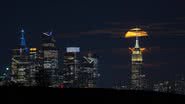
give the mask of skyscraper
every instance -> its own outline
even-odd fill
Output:
[[[41,66],[38,73],[37,72],[39,86],[51,87],[52,86],[56,84],[56,80],[55,82],[56,76],[56,72],[58,69],[58,50],[56,46],[56,42],[53,37],[52,32],[48,32],[50,33],[43,33],[42,37],[41,38],[42,43],[41,44],[41,48],[39,52],[39,59]]]
[[[75,88],[79,87],[78,82],[78,73],[80,69],[80,64],[78,58],[78,53],[80,52],[80,48],[78,47],[67,47],[66,50],[66,52],[64,56],[63,68],[62,72],[63,78],[63,82],[64,88]]]
[[[82,88],[96,88],[97,84],[97,78],[101,75],[98,72],[98,59],[96,55],[91,53],[90,51],[88,54],[88,55],[83,57],[80,67],[78,82],[79,82],[79,87]]]
[[[142,71],[143,71],[143,61],[142,52],[146,49],[144,48],[140,48],[139,43],[139,37],[144,37],[148,36],[147,32],[144,31],[139,28],[134,28],[132,29],[131,29],[126,33],[125,38],[134,38],[132,37],[136,38],[136,40],[135,47],[133,48],[128,48],[130,49],[132,53],[131,60],[132,63],[130,64],[132,64],[131,69],[131,74],[130,89],[136,89],[134,90],[141,89],[142,89],[146,87],[146,83],[145,76]]]
[[[175,86],[174,90],[175,88],[175,93],[181,94],[185,94],[185,83],[184,76],[180,76],[182,77],[180,79],[175,81],[174,88]]]
[[[38,52],[37,48],[30,48],[29,53],[30,66],[29,67],[29,80],[30,86],[36,86],[36,73],[38,72],[39,66],[40,65],[38,59]]]
[[[145,75],[142,74],[143,63],[142,50],[144,49],[140,48],[139,44],[139,40],[137,36],[136,38],[135,48],[134,46],[134,48],[130,48],[130,49],[132,53],[131,62],[132,60],[131,73],[131,89],[135,89],[135,90],[139,89],[143,89],[144,85],[144,79]]]
[[[22,28],[21,33],[20,43],[19,46],[15,49],[13,49],[12,58],[11,68],[12,74],[11,80],[17,83],[24,85],[28,85],[28,81],[29,67],[30,64],[29,59],[29,50],[26,45],[25,34],[24,30]]]

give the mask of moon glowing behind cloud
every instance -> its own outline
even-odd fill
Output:
[[[125,35],[125,38],[129,38],[138,37],[143,37],[148,36],[147,32],[146,32],[139,28],[132,28],[134,29],[130,29]]]

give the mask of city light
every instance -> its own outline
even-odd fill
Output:
[[[37,48],[30,48],[30,51],[37,51]]]
[[[8,71],[9,69],[7,66],[6,70]]]
[[[68,52],[80,52],[80,47],[67,47],[66,50]]]

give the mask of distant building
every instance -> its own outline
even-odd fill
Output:
[[[52,86],[56,84],[56,72],[58,69],[59,68],[58,63],[58,50],[56,46],[56,42],[53,37],[52,32],[48,32],[50,33],[43,33],[42,37],[41,38],[41,49],[39,51],[39,62],[40,66],[39,71],[37,74],[38,78],[37,76],[38,81],[37,81],[39,86],[51,87]]]
[[[15,49],[13,49],[12,57],[11,68],[12,74],[11,81],[15,81],[13,82],[18,83],[25,86],[29,85],[28,79],[29,77],[29,68],[30,64],[29,59],[29,50],[26,45],[26,41],[24,35],[24,31],[22,28],[21,33],[21,37],[20,41],[21,41],[19,46]]]
[[[129,87],[126,85],[129,85],[125,82],[119,82],[115,83],[115,85],[111,88],[115,89],[122,90],[129,90]]]
[[[98,59],[96,55],[91,53],[88,53],[88,55],[83,57],[80,67],[79,76],[78,81],[80,89],[81,88],[96,88],[97,84],[97,80],[100,75],[98,72]]]
[[[185,94],[185,82],[184,77],[183,79],[175,81],[174,89],[175,87],[174,91],[175,90],[174,92],[178,94]]]
[[[143,60],[141,51],[139,46],[139,42],[138,38],[136,38],[136,42],[135,46],[132,51],[132,60],[131,58],[132,62],[131,77],[131,89],[140,89],[141,87],[141,79],[140,74],[141,76],[141,70],[143,66],[142,63]]]
[[[155,86],[153,87],[154,89],[154,91],[161,92],[174,92],[174,85],[173,81],[162,81],[153,85]]]
[[[30,63],[29,70],[29,80],[30,86],[36,86],[37,85],[36,78],[36,73],[37,73],[39,69],[39,64],[40,66],[38,58],[38,49],[36,48],[30,48],[29,53],[29,59]]]
[[[143,90],[151,90],[149,86],[149,82],[147,81],[149,81],[146,76],[146,75],[142,73],[140,76],[140,89]]]
[[[182,80],[167,81],[161,81],[157,83],[154,84],[153,89],[154,91],[161,92],[167,92],[179,94],[185,94],[185,83],[184,79],[180,79]]]
[[[146,49],[144,48],[140,48],[139,43],[139,37],[144,37],[148,36],[147,32],[146,32],[139,28],[132,28],[134,29],[130,29],[125,35],[125,38],[134,38],[132,37],[136,38],[136,40],[135,47],[133,48],[128,48],[130,49],[132,53],[131,60],[132,64],[131,69],[131,76],[130,81],[129,88],[135,90],[141,90],[145,89],[146,85],[147,87],[146,82],[147,82],[145,76],[145,74],[143,74],[143,59],[142,52]]]
[[[80,69],[80,65],[78,57],[77,58],[79,51],[80,53],[80,48],[78,47],[67,47],[66,49],[66,53],[64,55],[63,70],[62,69],[63,82],[64,88],[77,88],[78,86],[78,73]]]
[[[145,80],[144,82],[145,77],[146,76],[142,74],[143,64],[142,49],[142,47],[141,49],[139,45],[139,41],[138,37],[136,37],[136,41],[135,46],[134,48],[130,48],[130,49],[132,53],[132,57],[131,59],[132,63],[131,70],[131,83],[130,88],[136,90],[140,90],[144,89],[144,88],[146,85],[145,81],[146,82]]]

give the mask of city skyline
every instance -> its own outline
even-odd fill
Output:
[[[127,81],[128,74],[130,70],[130,55],[128,47],[134,47],[134,41],[131,39],[123,39],[124,35],[131,27],[140,27],[148,32],[149,37],[141,40],[141,46],[149,49],[143,55],[146,69],[152,80],[175,79],[175,74],[180,74],[185,72],[183,66],[185,64],[184,59],[184,51],[185,53],[184,45],[185,31],[184,33],[185,17],[183,10],[182,1],[177,1],[175,2],[169,1],[167,5],[164,1],[159,3],[155,2],[153,3],[157,5],[157,7],[152,8],[150,3],[141,4],[144,3],[141,1],[133,8],[126,5],[132,2],[122,2],[121,4],[117,3],[113,4],[109,3],[103,6],[104,2],[88,4],[87,2],[80,2],[76,5],[66,2],[47,2],[43,4],[39,2],[30,4],[24,3],[16,2],[15,5],[10,4],[9,6],[2,6],[3,14],[0,25],[3,37],[0,42],[1,52],[1,70],[5,68],[8,63],[10,63],[11,55],[11,49],[15,48],[18,43],[19,31],[22,25],[25,30],[28,47],[34,47],[39,46],[40,42],[39,40],[42,32],[53,31],[57,41],[57,45],[60,49],[61,57],[65,50],[66,47],[75,46],[81,47],[83,53],[90,50],[96,53],[100,56],[100,72],[102,76],[99,85],[101,87],[112,87],[116,81]],[[136,8],[140,11],[144,11],[144,13],[134,12]],[[34,8],[30,5],[32,4],[37,4]],[[143,8],[137,8],[140,4]],[[87,6],[89,6],[87,10],[83,10]],[[144,5],[148,5],[145,8]]]

